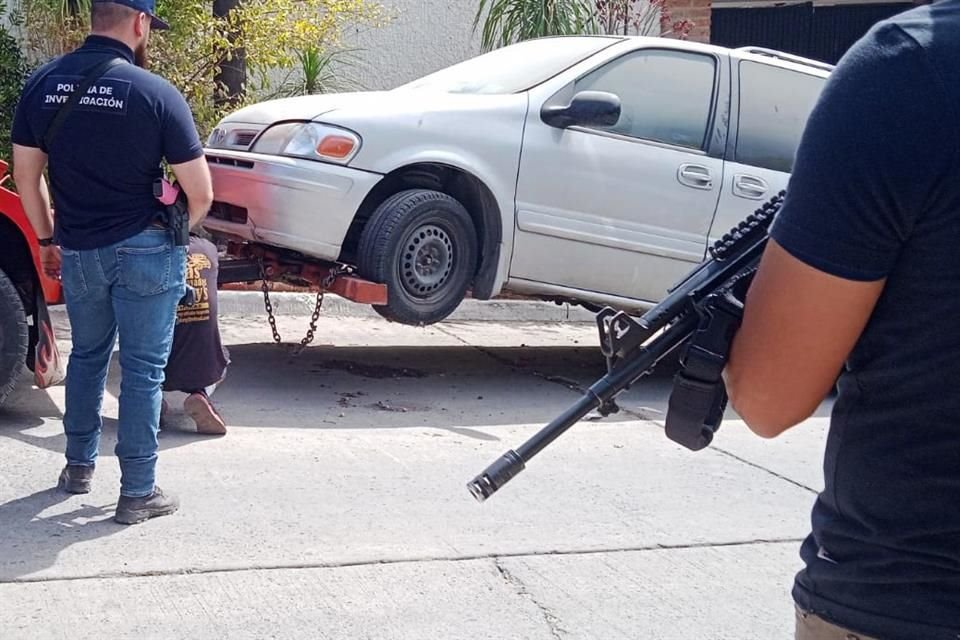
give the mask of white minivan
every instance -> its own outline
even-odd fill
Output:
[[[219,237],[268,246],[302,260],[351,265],[364,278],[387,285],[389,303],[375,308],[388,319],[417,326],[441,321],[467,296],[485,300],[507,294],[642,311],[662,298],[668,287],[704,259],[709,243],[786,186],[801,132],[832,66],[760,48],[731,49],[673,39],[601,36],[544,38],[509,46],[447,68],[391,91],[309,96],[259,103],[231,114],[210,134],[206,153],[213,176],[216,203],[204,226]]]

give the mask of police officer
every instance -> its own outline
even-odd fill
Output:
[[[726,377],[733,405],[754,432],[772,438],[807,418],[819,405],[842,369],[825,452],[824,489],[813,506],[812,531],[800,550],[805,565],[794,581],[797,640],[892,638],[900,640],[956,640],[960,635],[960,365],[960,259],[960,0],[945,0],[907,12],[875,26],[838,64],[810,118],[798,151],[785,203],[771,229],[771,242],[747,297],[743,325],[734,342]]]
[[[168,28],[154,13],[154,0],[92,0],[91,33],[80,48],[42,67],[28,81],[15,116],[13,128],[15,179],[25,210],[41,243],[41,264],[47,274],[61,279],[72,329],[73,346],[66,377],[66,465],[59,478],[59,487],[73,494],[90,491],[100,441],[102,396],[113,347],[119,334],[119,359],[122,371],[116,454],[121,467],[121,485],[115,520],[128,525],[177,510],[179,501],[156,486],[157,436],[164,368],[170,351],[178,302],[185,291],[185,247],[176,246],[173,233],[164,223],[152,189],[165,159],[188,198],[191,226],[200,222],[212,203],[211,181],[195,125],[183,96],[168,82],[145,70],[150,30]],[[56,222],[42,173],[48,164]]]

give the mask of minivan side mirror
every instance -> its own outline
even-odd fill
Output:
[[[573,126],[604,127],[615,125],[619,120],[621,113],[621,102],[618,96],[612,93],[596,91],[582,91],[574,95],[569,105],[563,106],[544,106],[541,110],[541,118],[547,125],[560,128],[567,128]]]

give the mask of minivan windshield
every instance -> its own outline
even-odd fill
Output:
[[[446,93],[485,94],[509,94],[527,90],[553,77],[559,73],[619,41],[616,37],[555,37],[527,41],[501,48],[446,68],[399,87],[395,90],[423,90]]]

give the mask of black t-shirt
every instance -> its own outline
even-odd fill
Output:
[[[936,640],[960,638],[960,328],[960,78],[960,0],[949,0],[912,10],[878,25],[844,57],[828,82],[803,135],[784,208],[772,227],[772,237],[795,257],[820,270],[846,279],[872,281],[887,278],[881,297],[840,378],[824,460],[825,486],[812,511],[812,533],[800,551],[807,566],[797,577],[793,594],[798,604],[850,629],[881,638]]]
[[[181,94],[167,81],[134,65],[133,52],[123,43],[106,37],[90,36],[81,48],[42,67],[28,80],[15,115],[11,136],[14,144],[39,148],[52,119],[88,71],[107,58],[120,58],[129,62],[112,68],[93,84],[62,125],[48,152],[50,177],[55,210],[55,237],[62,246],[76,250],[105,247],[130,237],[145,229],[161,210],[153,195],[153,183],[161,174],[161,161],[178,164],[202,157],[203,151],[189,107]]]

